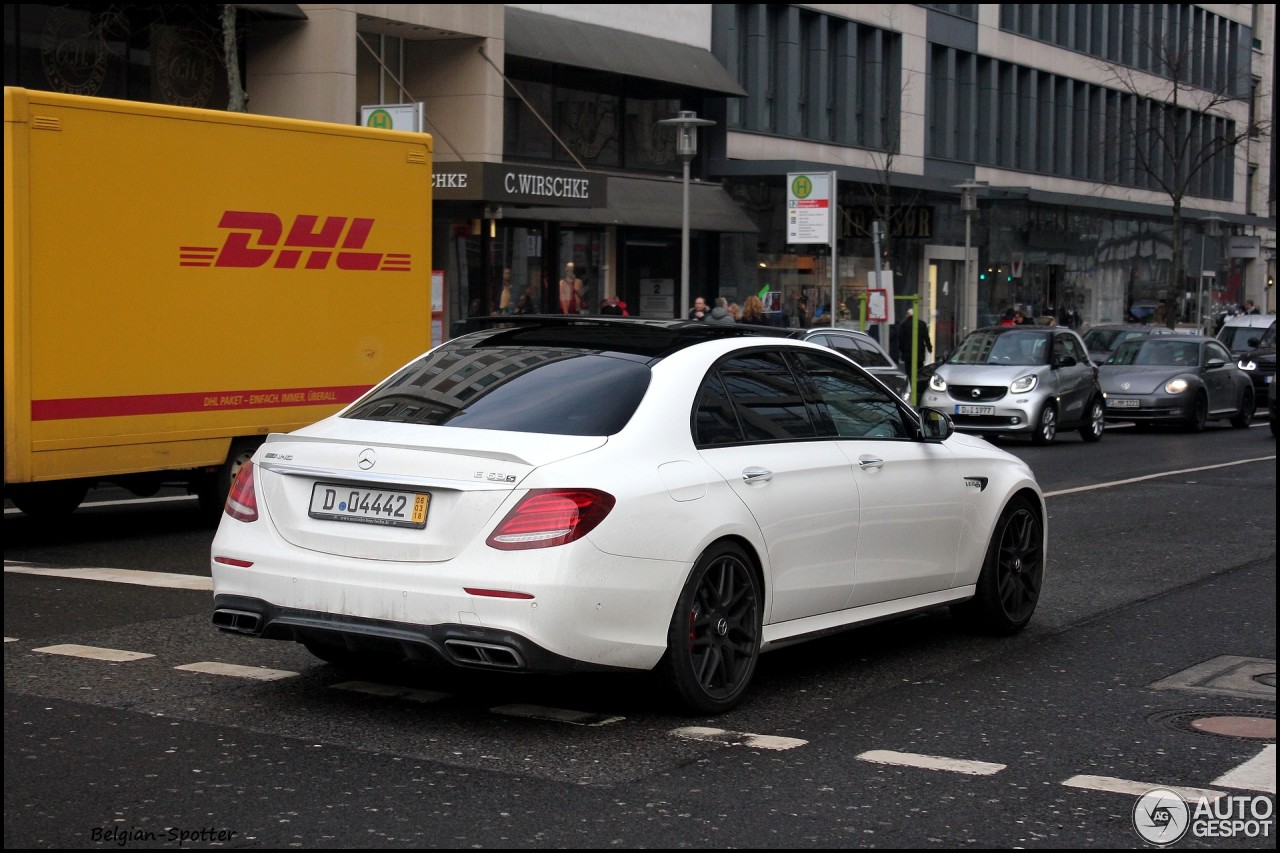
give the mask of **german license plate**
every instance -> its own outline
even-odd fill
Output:
[[[1114,398],[1109,398],[1107,404],[1109,408],[1121,408],[1134,409],[1139,408],[1139,400],[1134,399]]]
[[[955,414],[960,415],[994,415],[994,406],[964,405],[957,405]]]
[[[430,494],[359,486],[319,483],[314,486],[308,514],[313,518],[420,529],[425,527]]]

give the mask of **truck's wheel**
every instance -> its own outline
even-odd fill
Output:
[[[212,523],[216,524],[219,520],[232,484],[243,465],[250,460],[262,442],[262,439],[236,439],[232,443],[227,459],[219,468],[217,472],[202,479],[195,485],[201,514]]]
[[[6,496],[24,513],[34,518],[58,518],[71,514],[80,504],[88,492],[88,483],[82,480],[67,480],[15,485],[6,488]]]

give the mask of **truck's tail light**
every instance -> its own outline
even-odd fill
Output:
[[[230,490],[224,508],[226,514],[241,521],[250,522],[257,520],[258,516],[254,483],[254,466],[252,462],[245,462],[239,470]]]
[[[591,489],[535,489],[526,494],[497,526],[487,540],[489,546],[502,550],[516,550],[551,547],[572,542],[586,535],[604,519],[614,506],[616,498],[604,492]]]

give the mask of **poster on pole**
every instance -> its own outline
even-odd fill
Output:
[[[787,183],[787,242],[791,244],[830,244],[833,232],[834,210],[832,172],[819,173],[789,173]]]

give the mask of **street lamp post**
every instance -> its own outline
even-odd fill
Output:
[[[971,266],[971,215],[978,210],[977,201],[977,191],[988,187],[986,182],[968,180],[954,188],[961,190],[961,210],[965,213],[964,283],[962,289],[960,328],[957,340],[961,339],[977,323],[977,304],[976,283],[973,278]]]
[[[697,128],[701,126],[715,125],[715,121],[698,118],[695,112],[681,110],[676,118],[657,121],[659,125],[673,126],[677,128],[677,152],[683,161],[683,187],[681,263],[681,281],[679,317],[683,318],[689,307],[689,276],[690,232],[689,209],[690,164],[697,151]]]
[[[1198,270],[1197,317],[1197,329],[1200,334],[1206,334],[1204,324],[1205,320],[1204,305],[1204,274],[1205,240],[1206,236],[1217,238],[1219,236],[1221,223],[1225,221],[1222,217],[1212,213],[1202,218],[1200,263]]]

